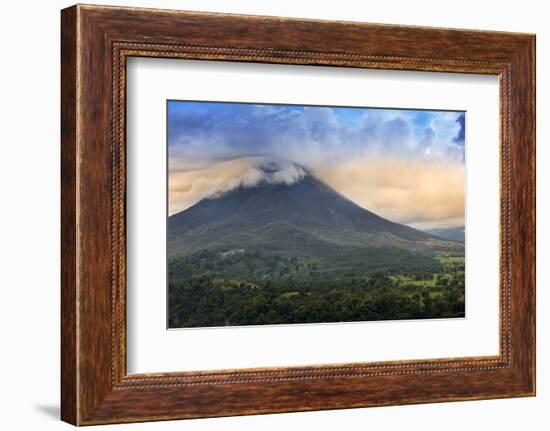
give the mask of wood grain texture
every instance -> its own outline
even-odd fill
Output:
[[[62,257],[61,278],[62,287],[61,297],[61,417],[66,421],[72,423],[77,422],[78,399],[77,390],[77,318],[76,243],[76,215],[77,211],[76,198],[76,67],[77,60],[76,39],[77,30],[76,23],[76,9],[72,8],[62,14],[61,31],[61,206],[61,253]]]
[[[534,84],[535,40],[533,35],[322,21],[93,6],[76,6],[62,11],[62,409],[62,420],[78,425],[196,417],[281,412],[533,395],[535,390],[535,200]],[[431,360],[257,369],[126,375],[125,338],[125,192],[125,138],[126,58],[136,56],[351,67],[494,74],[501,78],[501,333],[500,354],[495,357],[444,358]]]

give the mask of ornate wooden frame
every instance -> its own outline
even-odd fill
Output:
[[[62,10],[62,95],[62,374],[61,419],[76,425],[359,407],[535,395],[535,35],[263,17],[78,5]],[[434,360],[344,364],[321,366],[127,375],[125,361],[125,67],[128,56],[138,56],[252,62],[492,74],[500,76],[501,134],[501,306],[500,355],[493,357],[442,358]]]

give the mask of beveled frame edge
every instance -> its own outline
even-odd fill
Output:
[[[535,380],[534,271],[535,236],[534,141],[534,75],[535,39],[532,35],[302,20],[79,5],[62,11],[62,419],[75,425],[338,408],[534,395]],[[125,375],[125,63],[128,56],[137,56],[320,65],[495,74],[500,75],[501,97],[501,197],[501,351],[498,357],[462,358],[303,367]],[[218,27],[207,35],[201,30],[207,23]],[[341,36],[335,41],[326,39],[328,33]],[[258,36],[258,27],[271,30]],[[404,47],[413,55],[402,55]]]

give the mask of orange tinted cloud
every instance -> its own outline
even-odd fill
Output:
[[[365,158],[330,166],[319,166],[312,169],[313,175],[362,207],[390,220],[420,228],[451,227],[464,225],[465,194],[464,189],[464,165],[431,161],[414,161],[402,159],[392,159],[386,158]],[[264,173],[258,170],[258,157],[246,157],[191,169],[180,166],[171,168],[169,183],[169,213],[172,214],[183,210],[208,197],[214,197],[239,187],[253,187],[266,178]],[[289,184],[300,179],[304,172],[294,170],[295,165],[288,162],[288,166],[271,181]]]
[[[264,163],[269,162],[270,158],[258,157],[245,157],[238,159],[225,161],[192,169],[186,169],[184,165],[175,165],[170,168],[169,185],[169,213],[172,214],[184,210],[204,198],[215,197],[238,187],[253,187],[261,181],[272,183],[283,183],[289,185],[301,179],[307,173],[300,166],[284,160],[277,160],[279,170],[267,173],[259,167]]]
[[[408,160],[382,158],[351,161],[337,166],[321,167],[314,170],[315,175],[320,179],[359,205],[391,220],[424,228],[458,226],[464,225],[465,192],[464,173],[464,166],[460,164],[429,162],[416,162]]]

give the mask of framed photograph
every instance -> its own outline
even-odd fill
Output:
[[[535,395],[535,35],[96,6],[79,4],[62,11],[62,364],[61,419],[76,425],[83,425],[528,396]]]

